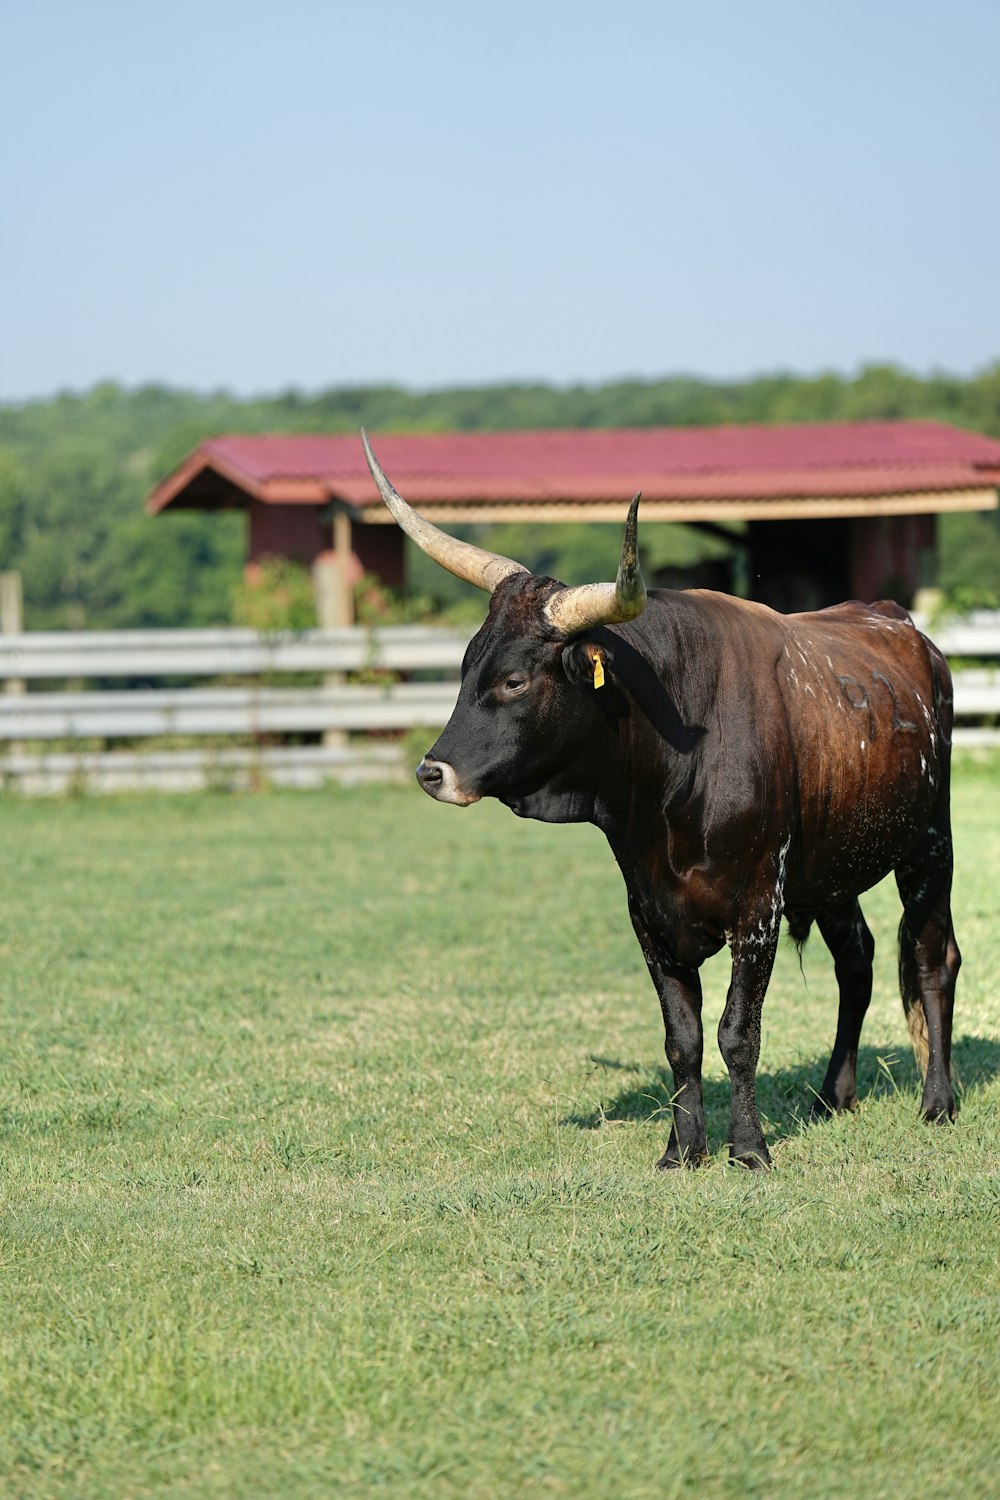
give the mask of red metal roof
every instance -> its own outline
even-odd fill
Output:
[[[769,426],[514,431],[464,434],[371,435],[379,460],[401,493],[412,502],[468,506],[511,503],[622,501],[641,488],[647,501],[692,501],[706,504],[743,499],[857,497],[985,490],[1000,484],[1000,441],[940,423],[899,421]],[[149,509],[155,513],[169,506],[214,506],[254,498],[271,504],[321,504],[336,499],[356,508],[372,506],[378,498],[364,461],[359,436],[226,435],[206,441],[150,496]]]

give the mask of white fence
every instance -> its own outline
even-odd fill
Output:
[[[345,782],[397,778],[406,772],[398,743],[348,740],[348,736],[444,725],[454,705],[468,632],[413,626],[370,631],[358,628],[269,635],[249,630],[168,630],[0,635],[0,680],[7,679],[7,693],[0,693],[0,780],[25,792],[50,793],[76,788],[101,791],[145,787],[184,790],[213,785],[246,785],[265,780],[281,784],[313,785],[331,777]],[[235,737],[251,743],[174,748],[108,749],[92,742],[210,737]],[[102,686],[84,689],[83,683],[190,678],[258,680],[200,687]],[[325,681],[314,686],[274,686],[274,676],[319,673]],[[296,745],[268,743],[274,736],[323,734],[327,743]],[[397,673],[433,673],[433,680],[398,680]],[[54,741],[63,742],[57,750],[43,748]]]
[[[952,663],[955,694],[955,743],[961,747],[1000,746],[1000,611],[978,611],[962,617],[946,618],[938,622],[916,615],[917,623],[936,643]],[[966,666],[968,659],[993,658],[994,664],[977,667]]]
[[[345,782],[395,778],[408,773],[399,744],[347,737],[443,725],[454,706],[467,632],[415,625],[370,631],[359,628],[270,635],[244,630],[0,634],[0,741],[0,782],[27,792],[48,793],[70,789],[113,790],[144,786],[179,789],[269,781],[308,786],[332,777]],[[1000,667],[963,667],[955,673],[957,743],[1000,745]],[[921,621],[949,656],[964,659],[1000,656],[1000,613],[982,613],[936,627]],[[205,738],[245,742],[191,747],[107,748],[104,742]],[[82,686],[124,679],[142,683],[171,677],[217,679],[210,687]],[[274,686],[273,677],[298,673],[321,674],[322,686]],[[277,736],[323,734],[324,744],[291,745],[267,742]],[[432,674],[430,678],[399,680],[398,674]],[[227,678],[258,680],[217,685]]]

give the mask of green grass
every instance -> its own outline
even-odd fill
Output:
[[[760,1100],[776,1168],[758,1177],[722,1165],[729,1092],[714,1040],[707,1045],[709,1129],[716,1160],[699,1174],[655,1174],[669,1096],[657,1004],[627,922],[623,885],[596,831],[518,823],[495,804],[457,813],[407,790],[0,804],[5,833],[0,934],[0,1492],[5,1496],[484,1496],[983,1497],[996,1495],[1000,1436],[1000,1014],[996,888],[1000,885],[1000,765],[966,766],[956,786],[958,936],[965,955],[956,1019],[963,1108],[956,1128],[923,1127],[895,979],[896,893],[881,887],[865,904],[880,950],[856,1116],[811,1127],[803,1122],[833,1038],[832,968],[817,937],[807,948],[803,981],[793,949],[783,946],[765,1013]],[[722,957],[706,969],[709,1036],[720,1013],[728,973]]]

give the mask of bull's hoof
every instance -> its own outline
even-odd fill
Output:
[[[655,1165],[658,1171],[669,1171],[681,1169],[693,1170],[703,1165],[708,1159],[707,1148],[699,1151],[681,1153],[675,1146],[670,1145]]]
[[[957,1104],[952,1100],[938,1101],[934,1100],[921,1105],[920,1116],[927,1124],[946,1125],[954,1122],[957,1117],[958,1111]]]
[[[841,1101],[820,1094],[813,1099],[809,1112],[810,1121],[814,1122],[828,1119],[837,1114],[856,1110],[858,1102],[856,1094],[852,1094]]]
[[[751,1171],[758,1171],[769,1170],[772,1164],[766,1145],[751,1151],[730,1151],[729,1165],[741,1167]]]

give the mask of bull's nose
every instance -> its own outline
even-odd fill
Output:
[[[440,763],[423,759],[416,769],[416,778],[422,789],[434,796],[441,788],[443,781],[443,770]]]
[[[462,806],[467,806],[479,800],[481,792],[467,789],[460,781],[453,766],[446,762],[425,757],[417,768],[416,777],[422,789],[439,802]]]

